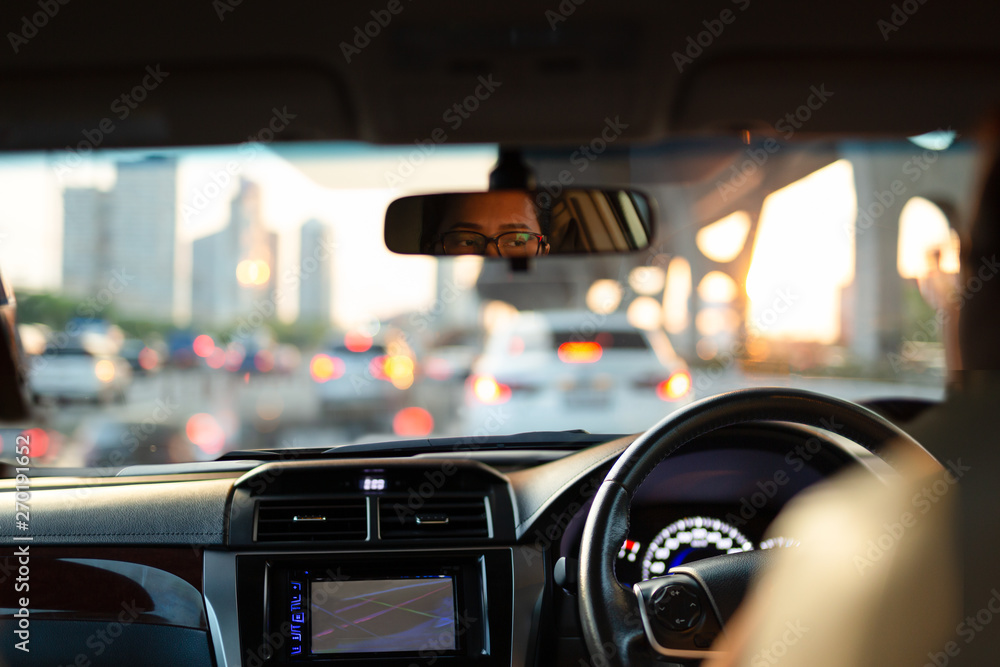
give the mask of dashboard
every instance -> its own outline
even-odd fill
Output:
[[[6,643],[0,658],[19,665],[106,664],[326,667],[428,663],[443,665],[570,665],[587,658],[576,603],[575,572],[583,529],[593,494],[632,436],[607,441],[589,435],[589,442],[517,442],[508,448],[443,442],[419,450],[386,446],[334,457],[326,455],[288,457],[273,453],[261,458],[128,471],[114,479],[40,479],[33,489],[29,605],[15,597],[11,585],[0,589],[0,623],[6,633],[18,630],[18,609],[30,605],[31,652],[26,658]],[[629,535],[618,554],[615,573],[624,585],[659,575],[678,564],[719,553],[766,548],[793,548],[796,536],[768,534],[768,527],[790,498],[847,467],[866,466],[876,475],[880,461],[802,427],[776,423],[725,428],[702,437],[655,468],[632,498]],[[3,573],[19,571],[19,547],[3,536]]]

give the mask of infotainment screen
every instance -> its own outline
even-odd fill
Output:
[[[400,579],[379,579],[320,581],[310,581],[311,619],[311,652],[315,654],[413,652],[430,650],[447,651],[456,649],[456,627],[455,584],[452,576],[437,575]]]

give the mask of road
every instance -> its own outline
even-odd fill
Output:
[[[81,404],[43,406],[39,410],[35,424],[59,432],[67,443],[65,451],[70,454],[83,447],[94,424],[109,422],[142,426],[152,424],[173,428],[182,433],[192,415],[206,413],[213,416],[225,433],[225,450],[236,448],[331,446],[359,440],[393,439],[393,433],[364,433],[348,424],[333,424],[323,419],[314,385],[304,367],[288,375],[240,375],[207,369],[170,369],[152,375],[136,377],[123,403],[100,406]],[[943,387],[926,384],[778,375],[749,377],[737,368],[730,368],[719,374],[695,369],[692,376],[696,399],[748,386],[774,386],[802,388],[851,400],[859,400],[882,396],[903,396],[932,399],[943,398]],[[419,385],[407,394],[405,404],[432,406],[448,388],[436,383],[433,392],[422,392]],[[461,422],[457,414],[437,414],[434,435],[460,435]],[[456,396],[446,404],[460,406],[461,385],[450,388]],[[516,420],[504,425],[503,432],[519,431]],[[666,408],[662,414],[650,414],[650,426],[667,414]],[[77,464],[70,455],[65,464]],[[591,423],[590,431],[601,431]]]

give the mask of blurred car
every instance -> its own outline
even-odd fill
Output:
[[[94,401],[102,403],[124,402],[126,389],[131,385],[132,371],[128,362],[118,355],[84,346],[65,346],[49,345],[42,355],[34,357],[29,375],[30,390],[36,402],[51,400],[68,400]]]
[[[653,415],[662,416],[693,399],[691,377],[686,364],[675,353],[664,331],[643,331],[630,324],[624,314],[604,315],[574,311],[524,312],[494,331],[466,383],[465,432],[479,432],[493,428],[522,431],[582,428],[594,432],[633,432],[643,429]]]
[[[147,345],[142,339],[127,339],[123,344],[119,354],[130,366],[134,374],[146,374],[160,371],[163,355],[155,346]]]
[[[170,333],[167,339],[168,360],[171,365],[177,368],[191,368],[196,364],[197,357],[193,346],[197,336],[196,334],[190,331],[182,330],[178,330]]]
[[[141,422],[99,418],[83,424],[75,435],[83,460],[81,464],[88,467],[108,468],[130,465],[184,462],[197,458],[197,451],[180,427],[171,423],[160,423],[151,418]]]
[[[418,367],[416,390],[422,404],[426,406],[434,416],[435,423],[450,423],[464,402],[464,387],[476,359],[482,351],[482,334],[474,329],[454,329],[447,331],[436,337],[422,355]]]
[[[316,387],[323,417],[350,432],[391,432],[391,420],[396,411],[403,406],[404,392],[410,385],[398,380],[405,372],[405,364],[400,358],[390,355],[385,345],[373,343],[370,339],[355,340],[348,338],[344,344],[331,345],[311,358],[309,366],[310,376]],[[411,385],[413,361],[409,361]]]

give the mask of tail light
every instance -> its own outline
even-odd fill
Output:
[[[159,367],[160,361],[159,355],[154,349],[144,346],[138,355],[138,363],[143,370],[152,371]]]
[[[656,391],[657,395],[661,400],[668,401],[675,401],[683,398],[689,394],[692,385],[691,376],[687,370],[681,370],[673,373],[668,379],[661,382],[657,385]]]
[[[510,386],[499,382],[492,376],[488,375],[479,375],[470,378],[470,384],[473,396],[480,402],[486,404],[499,404],[507,402],[510,399],[512,391]]]
[[[557,350],[557,354],[560,360],[565,363],[593,363],[599,360],[603,353],[603,348],[598,342],[565,342],[560,345]]]
[[[345,362],[339,358],[320,353],[315,355],[310,362],[310,374],[313,380],[318,383],[322,383],[340,378],[345,372]]]
[[[386,355],[381,355],[375,357],[370,360],[368,367],[369,374],[373,379],[389,381],[390,377],[387,371],[387,365],[390,358]]]

